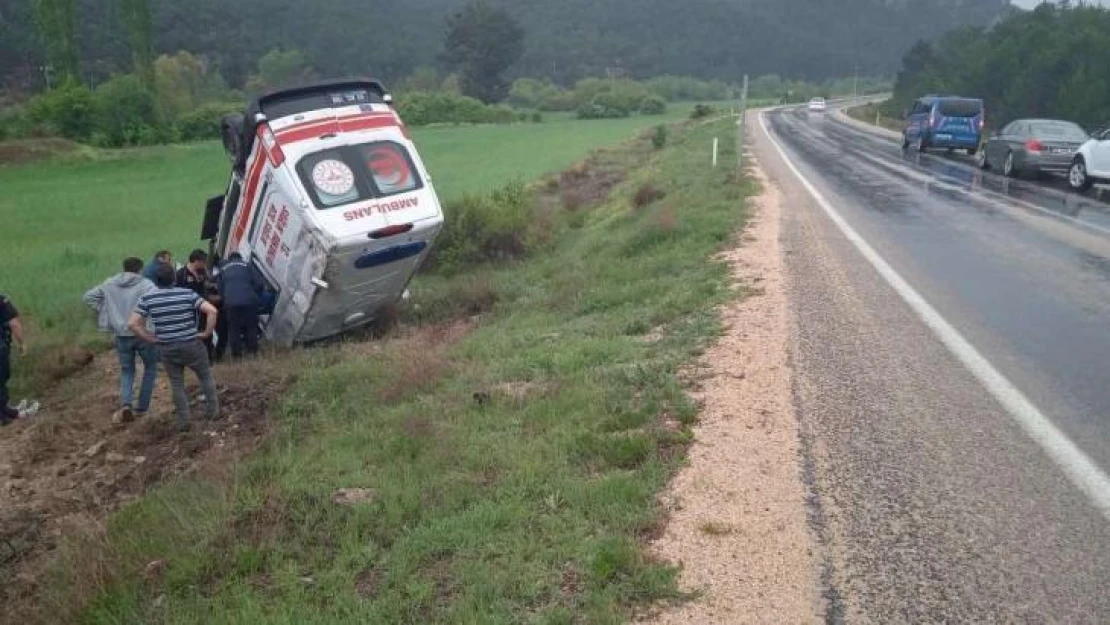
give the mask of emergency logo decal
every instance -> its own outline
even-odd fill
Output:
[[[407,159],[400,151],[399,147],[389,144],[381,144],[373,147],[366,156],[367,166],[374,176],[374,180],[381,192],[388,195],[413,189],[415,185],[415,180]]]
[[[325,159],[316,164],[312,170],[312,177],[313,183],[319,192],[334,197],[341,197],[350,193],[354,188],[355,181],[352,169],[341,161],[333,159]]]

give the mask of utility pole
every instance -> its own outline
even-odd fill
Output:
[[[745,140],[745,133],[746,115],[749,86],[749,77],[746,73],[743,78],[743,85],[741,94],[740,109],[739,117],[737,123],[738,127],[737,144],[737,156],[738,170],[741,174],[743,170],[743,159]]]

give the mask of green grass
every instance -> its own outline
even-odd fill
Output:
[[[849,108],[845,111],[849,116],[860,121],[898,132],[902,132],[904,124],[902,120],[889,116],[885,110],[886,103],[871,103],[863,105]]]
[[[689,434],[663,427],[664,415],[690,425],[696,413],[676,374],[719,331],[714,306],[730,297],[724,265],[711,259],[743,222],[746,184],[737,184],[728,168],[710,169],[707,150],[714,135],[722,138],[726,158],[735,150],[731,120],[673,131],[667,149],[655,152],[646,138],[599,158],[609,165],[630,168],[631,176],[603,206],[560,216],[552,246],[523,263],[475,269],[498,297],[493,310],[459,340],[388,341],[372,357],[315,350],[301,355],[311,364],[283,403],[277,432],[265,449],[221,479],[188,478],[162,487],[116,514],[96,540],[69,542],[38,600],[41,619],[104,623],[415,623],[621,623],[635,606],[677,594],[674,569],[646,559],[639,540],[662,520],[655,497],[678,466]],[[373,488],[375,500],[352,508],[329,501],[336,488]],[[648,182],[666,196],[637,210],[631,196]],[[416,302],[433,300],[454,282],[441,278],[427,281]],[[161,579],[143,580],[143,566],[156,558],[167,562]]]
[[[96,160],[69,160],[0,169],[0,214],[5,222],[0,232],[0,244],[8,259],[0,280],[0,291],[12,297],[30,327],[32,350],[30,360],[16,366],[15,392],[21,394],[40,388],[68,370],[68,351],[75,345],[97,349],[104,345],[80,299],[84,291],[118,270],[123,257],[134,255],[147,260],[159,249],[171,249],[181,261],[198,245],[202,208],[206,199],[224,191],[229,168],[218,142],[191,145],[148,148],[108,153]],[[689,107],[676,105],[667,116],[579,122],[563,117],[546,123],[505,126],[465,126],[414,129],[415,138],[443,200],[488,190],[514,179],[529,180],[545,172],[558,171],[584,156],[589,149],[619,141],[644,128],[686,115]]]

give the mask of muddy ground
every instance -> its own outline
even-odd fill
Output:
[[[194,425],[188,433],[178,433],[166,377],[160,374],[151,414],[128,424],[112,424],[112,415],[118,407],[118,361],[114,354],[103,354],[41,398],[42,410],[37,417],[0,430],[0,577],[10,582],[0,586],[0,604],[10,598],[34,596],[41,569],[63,537],[99,521],[164,480],[237,460],[257,447],[269,431],[271,407],[295,379],[295,367],[284,363],[294,359],[270,358],[216,366],[215,373],[223,415],[215,422],[202,419],[203,409],[197,401],[199,391],[191,374],[189,390],[194,406]]]

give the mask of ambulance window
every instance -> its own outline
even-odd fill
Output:
[[[422,183],[410,156],[406,149],[400,144],[392,142],[378,142],[357,146],[357,150],[371,178],[378,197],[387,196],[412,191],[422,187]]]
[[[347,163],[341,149],[333,149],[320,152],[306,156],[298,164],[301,175],[320,207],[329,208],[353,202],[360,198],[360,193],[357,185],[354,171]]]

